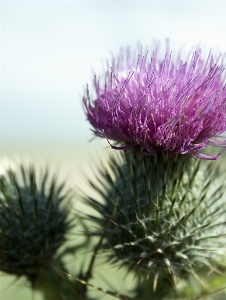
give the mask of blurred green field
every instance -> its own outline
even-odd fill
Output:
[[[0,273],[0,299],[3,300],[42,300],[41,296],[38,292],[34,292],[28,287],[26,282],[25,279],[23,279],[17,280],[16,277]]]

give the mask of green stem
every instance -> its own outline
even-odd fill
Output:
[[[52,299],[57,300],[85,300],[86,298],[84,294],[84,286],[78,282],[69,278],[63,271],[62,273],[63,268],[57,268],[49,264],[46,268],[41,271],[37,276],[36,274],[34,285],[34,289],[43,293],[43,299],[48,300]]]

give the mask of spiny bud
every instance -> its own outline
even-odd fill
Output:
[[[216,270],[222,260],[226,258],[225,246],[226,242],[226,233],[225,226],[226,218],[225,214],[226,202],[223,196],[225,189],[225,183],[209,164],[199,160],[195,160],[188,155],[181,155],[165,157],[161,154],[148,157],[140,157],[138,153],[134,152],[127,155],[122,154],[122,160],[112,156],[109,162],[109,168],[99,169],[100,173],[98,180],[102,186],[92,184],[96,191],[100,193],[104,201],[100,202],[90,197],[85,200],[100,213],[101,217],[91,216],[98,228],[102,227],[102,230],[96,230],[93,235],[105,235],[106,241],[103,245],[103,250],[110,250],[108,258],[114,261],[119,261],[128,268],[153,279],[152,286],[155,291],[157,287],[158,278],[167,278],[174,285],[178,278],[183,278],[189,274],[195,275],[200,269],[207,268]]]
[[[63,192],[64,184],[58,186],[55,177],[51,179],[47,169],[38,183],[36,179],[36,172],[34,167],[25,168],[22,165],[19,172],[15,173],[11,170],[8,170],[5,175],[1,177],[0,208],[0,270],[5,272],[14,274],[19,276],[24,275],[31,279],[43,269],[48,263],[57,250],[65,240],[65,235],[70,227],[70,222],[68,219],[68,211],[65,204],[69,201],[69,193]]]

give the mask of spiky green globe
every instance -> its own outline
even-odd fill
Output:
[[[15,274],[19,276],[24,275],[31,278],[40,272],[49,262],[53,255],[65,240],[65,234],[69,231],[70,223],[68,217],[68,211],[65,204],[69,201],[68,193],[62,192],[64,185],[57,185],[55,178],[50,178],[47,170],[40,179],[40,183],[36,178],[36,170],[32,167],[27,169],[21,166],[20,172],[16,173],[10,170],[1,179],[0,204],[0,270],[9,273]]]
[[[106,239],[102,246],[104,250],[110,250],[108,258],[119,262],[129,268],[144,274],[148,277],[151,273],[154,280],[154,290],[156,286],[158,277],[167,277],[169,281],[176,283],[176,277],[182,278],[189,273],[195,274],[204,267],[215,269],[226,257],[225,247],[226,243],[225,215],[226,207],[226,202],[223,196],[225,189],[225,183],[217,172],[212,169],[211,165],[184,155],[164,157],[160,154],[148,157],[140,157],[138,153],[134,152],[127,155],[123,154],[120,158],[111,157],[108,169],[99,169],[100,173],[98,180],[100,185],[92,185],[101,195],[104,201],[98,201],[90,197],[85,200],[99,212],[101,216],[90,216],[97,225],[95,227],[103,229],[94,231],[93,235],[104,235]]]

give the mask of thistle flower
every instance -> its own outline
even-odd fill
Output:
[[[19,276],[24,275],[33,282],[37,274],[46,267],[58,248],[62,245],[65,240],[65,235],[68,231],[70,227],[70,223],[68,219],[68,210],[62,205],[68,201],[68,193],[63,193],[64,184],[57,186],[55,178],[50,179],[47,170],[43,175],[39,183],[36,178],[36,171],[32,166],[28,169],[21,166],[20,172],[16,173],[9,169],[1,178],[0,203],[0,270],[9,273]]]
[[[226,139],[220,136],[226,129],[226,94],[224,64],[224,58],[221,54],[217,57],[210,51],[209,55],[206,60],[199,48],[183,62],[181,53],[175,55],[167,49],[165,56],[161,59],[158,46],[151,56],[147,50],[143,51],[141,46],[133,56],[130,49],[122,50],[117,58],[112,58],[111,67],[107,64],[107,68],[102,78],[94,77],[95,96],[91,98],[88,86],[83,100],[88,120],[93,127],[94,135],[117,142],[111,148],[128,150],[137,149],[145,155],[153,155],[159,152],[174,154],[189,154],[199,158],[213,160],[217,159],[222,151],[217,156],[209,156],[200,152],[208,145],[226,148]]]

